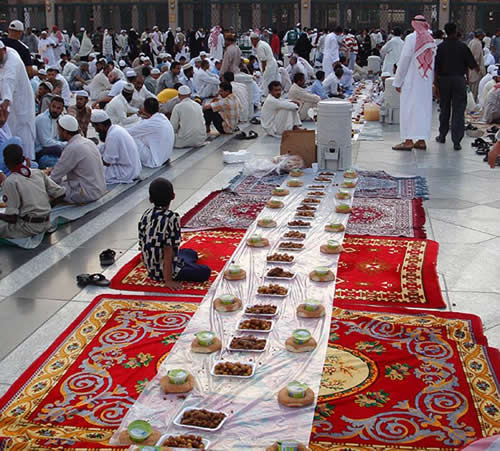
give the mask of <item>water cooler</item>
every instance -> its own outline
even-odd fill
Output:
[[[369,73],[373,73],[375,74],[380,73],[381,69],[381,59],[380,57],[375,55],[371,55],[370,57],[369,55],[367,62],[367,66]]]
[[[321,169],[342,170],[352,167],[352,105],[350,102],[341,100],[325,100],[318,103],[317,140],[317,161]]]

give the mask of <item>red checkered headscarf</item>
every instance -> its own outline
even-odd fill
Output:
[[[424,16],[418,15],[412,20],[411,24],[416,33],[415,56],[417,60],[419,72],[424,79],[428,79],[431,74],[434,58],[436,46],[433,38],[429,32],[430,27]]]

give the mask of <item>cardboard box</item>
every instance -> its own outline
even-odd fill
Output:
[[[310,168],[313,163],[317,162],[316,143],[314,130],[291,130],[283,132],[281,143],[280,154],[283,155],[288,154],[300,156],[304,161],[305,167]]]

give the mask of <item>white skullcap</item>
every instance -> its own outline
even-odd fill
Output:
[[[145,58],[144,56],[144,61],[151,61],[151,60],[147,55]]]
[[[172,58],[172,55],[170,53],[166,53],[165,56],[167,58]]]
[[[91,57],[95,58],[96,56],[96,54],[95,53],[91,53],[87,56],[90,57]]]
[[[193,67],[194,66],[190,63],[186,63],[183,67],[183,71],[184,70],[192,69]]]
[[[216,58],[214,60],[214,65],[215,63],[219,63],[222,61]]]
[[[119,62],[119,66],[121,67],[125,67],[126,66],[126,62],[124,60],[120,60]]]
[[[69,132],[74,132],[78,131],[79,127],[78,120],[77,122],[76,118],[70,115],[62,115],[57,121],[60,127]]]
[[[47,34],[47,31],[45,30],[43,30],[39,33],[42,34]]]
[[[250,39],[260,39],[259,35],[257,33],[253,32],[250,35]]]
[[[13,20],[9,25],[9,27],[7,27],[11,30],[24,32],[24,26],[22,22],[18,20]]]
[[[136,72],[132,69],[130,69],[125,72],[125,76],[128,78],[132,78],[137,76]]]
[[[203,60],[199,57],[197,57],[193,60],[196,62],[200,62]]]
[[[135,88],[134,89],[134,85],[130,83],[128,83],[124,85],[122,89],[122,92],[133,93]]]
[[[45,69],[40,69],[39,71],[38,69],[38,74],[43,75],[47,75],[47,73]]]
[[[82,27],[81,26],[80,31],[85,31],[85,29],[86,28]]]
[[[208,53],[204,51],[202,51],[198,54],[201,56],[208,56]]]
[[[53,86],[50,82],[46,81],[42,81],[40,84],[40,86],[42,85],[46,86],[49,91],[52,92],[53,90]]]
[[[89,98],[89,94],[88,92],[84,90],[79,90],[81,91],[78,91],[74,94],[78,97],[82,97]]]
[[[60,70],[59,66],[55,65],[52,65],[48,67],[47,70],[53,70],[59,72],[60,72]]]
[[[497,67],[493,64],[489,66],[488,65],[487,72],[492,75],[493,75],[497,69]]]
[[[155,68],[151,70],[151,74],[156,75],[161,73],[159,69],[157,68]]]
[[[189,95],[191,94],[191,90],[188,86],[184,85],[181,85],[178,90],[178,94],[183,95]]]
[[[99,109],[93,109],[91,113],[91,122],[94,123],[102,123],[110,119],[106,111]]]

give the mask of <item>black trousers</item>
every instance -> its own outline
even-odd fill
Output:
[[[204,110],[204,114],[205,122],[207,130],[209,130],[212,123],[213,123],[215,127],[220,134],[225,134],[223,126],[223,120],[221,116],[218,112],[211,110],[213,109],[207,109],[209,110]]]
[[[465,121],[464,116],[467,103],[466,81],[463,76],[443,76],[438,78],[438,85],[440,98],[439,135],[445,138],[450,128],[450,115],[451,117],[451,135],[453,143],[458,144],[460,143],[464,135]]]

